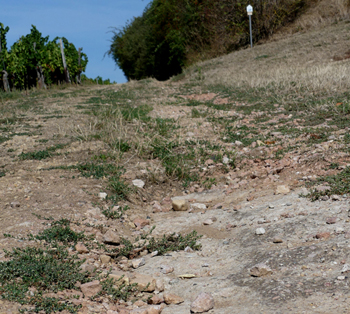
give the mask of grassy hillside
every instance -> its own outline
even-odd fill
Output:
[[[249,26],[246,7],[250,3],[254,8],[254,13],[252,17],[253,31],[253,39],[255,43],[275,37],[306,30],[317,26],[330,24],[349,18],[349,0],[333,0],[329,1],[319,0],[250,1],[246,0],[226,1],[190,0],[192,1],[153,0],[146,8],[142,16],[130,21],[124,28],[115,31],[109,53],[124,72],[128,79],[142,79],[148,77],[153,77],[159,80],[165,80],[172,76],[181,72],[183,68],[187,67],[201,60],[205,60],[226,54],[248,46],[249,42]]]
[[[237,98],[265,104],[278,102],[295,110],[306,107],[311,109],[315,107],[320,110],[319,106],[323,107],[345,101],[349,98],[350,81],[349,76],[349,48],[348,44],[350,25],[346,20],[330,26],[307,32],[301,32],[277,41],[271,41],[262,45],[258,45],[251,49],[240,50],[229,55],[199,63],[185,70],[184,74],[173,78],[173,80],[183,79],[190,84],[202,84],[202,91],[221,90]]]

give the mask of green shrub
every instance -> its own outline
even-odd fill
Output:
[[[159,80],[165,80],[180,73],[182,68],[204,58],[209,58],[230,52],[249,43],[249,25],[246,10],[246,5],[251,4],[254,8],[253,22],[254,28],[253,36],[255,41],[270,35],[283,25],[294,20],[301,10],[306,6],[307,0],[289,0],[281,1],[259,0],[154,0],[149,3],[141,17],[137,17],[129,22],[121,29],[115,29],[110,48],[108,53],[122,70],[128,79],[142,79],[148,77],[154,77]]]

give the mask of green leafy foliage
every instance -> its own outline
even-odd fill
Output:
[[[32,247],[22,248],[14,248],[11,252],[5,251],[8,260],[0,263],[0,279],[1,283],[0,290],[0,296],[4,299],[17,302],[23,305],[27,304],[32,306],[32,311],[36,313],[40,312],[49,313],[65,310],[75,314],[80,307],[66,302],[62,303],[60,299],[54,298],[44,297],[41,292],[55,292],[66,289],[78,289],[74,286],[78,281],[84,283],[88,281],[87,274],[80,271],[80,267],[85,260],[80,260],[74,255],[70,255],[64,247],[56,246],[58,247],[44,249]],[[28,293],[30,288],[35,288],[36,292],[32,294]]]
[[[167,252],[184,250],[187,246],[194,250],[200,250],[202,245],[196,242],[203,236],[198,235],[196,231],[183,235],[174,233],[166,235],[160,238],[149,237],[149,234],[153,231],[154,227],[150,232],[142,237],[144,244],[139,244],[135,245],[129,240],[121,237],[121,241],[122,247],[117,249],[117,256],[135,257],[135,251],[140,253],[140,248],[144,248],[151,252],[158,251],[158,255],[163,255],[167,253]]]
[[[317,200],[323,196],[338,195],[350,194],[350,167],[347,167],[343,170],[335,175],[321,177],[315,182],[309,184],[309,185],[322,184],[330,187],[322,191],[314,188],[310,188],[309,192],[306,196],[313,201]],[[331,164],[329,167],[334,168],[335,164]]]
[[[271,34],[281,26],[293,20],[306,5],[307,0],[289,0],[283,1],[255,0],[153,0],[146,8],[142,16],[137,17],[130,21],[121,29],[114,29],[112,43],[107,53],[112,57],[128,79],[142,79],[148,77],[154,77],[160,80],[164,80],[181,72],[183,67],[193,63],[200,59],[213,57],[230,52],[249,43],[249,25],[246,10],[246,5],[251,4],[254,8],[253,22],[254,26],[254,42]]]
[[[63,144],[57,144],[57,145],[49,147],[48,147],[44,150],[37,151],[25,153],[22,152],[19,156],[20,160],[40,160],[44,159],[49,158],[54,154],[51,154],[57,150],[57,149],[61,149],[65,147],[65,145]]]
[[[102,210],[102,214],[109,219],[117,219],[121,218],[124,213],[129,209],[129,206],[126,205],[121,207],[119,205],[118,208],[116,210],[112,209],[116,206],[112,205],[106,209]]]
[[[123,281],[123,276],[116,281],[116,280],[112,278],[109,278],[101,282],[102,286],[102,290],[99,295],[105,295],[109,297],[110,299],[115,300],[122,300],[127,301],[131,294],[132,293],[138,290],[137,287],[137,283],[132,284],[128,285],[124,282]]]
[[[38,78],[42,72],[46,84],[51,85],[65,80],[65,75],[62,60],[60,47],[57,36],[53,41],[49,41],[49,37],[43,37],[33,24],[30,33],[22,37],[16,42],[12,46],[8,52],[5,37],[9,29],[8,27],[4,28],[3,24],[0,23],[0,33],[2,46],[1,59],[2,65],[8,73],[8,77],[11,88],[21,89],[30,88],[38,84]],[[81,65],[78,64],[78,52],[73,44],[63,37],[64,51],[68,70],[73,81],[77,75],[85,71],[88,60],[86,54],[81,53]]]
[[[86,238],[83,232],[76,232],[70,228],[70,221],[66,219],[62,219],[60,220],[52,222],[50,227],[44,230],[35,236],[30,237],[39,240],[44,240],[48,243],[52,243],[59,242],[66,244],[71,243],[76,243]]]

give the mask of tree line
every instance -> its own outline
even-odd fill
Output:
[[[48,85],[57,84],[68,80],[80,82],[80,74],[85,71],[88,60],[87,55],[81,52],[81,49],[77,50],[74,45],[65,38],[56,38],[50,41],[48,36],[44,38],[33,24],[29,34],[23,36],[10,47],[9,51],[7,47],[6,35],[10,28],[0,23],[0,38],[1,42],[0,49],[0,64],[2,80],[2,86],[4,90],[19,89],[27,89],[35,86],[44,87]],[[64,67],[59,39],[61,40],[64,47],[63,50],[66,63],[66,70]]]
[[[246,8],[249,3],[254,7],[253,24],[254,31],[253,36],[255,42],[270,35],[282,26],[294,20],[298,15],[308,4],[308,0],[152,0],[145,9],[142,16],[133,18],[121,29],[114,29],[111,46],[107,54],[111,56],[123,71],[127,79],[142,79],[148,77],[153,77],[159,80],[165,80],[174,75],[181,73],[183,68],[198,61],[214,57],[231,52],[245,46],[249,43],[249,25]]]

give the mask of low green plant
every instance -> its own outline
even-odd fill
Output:
[[[102,281],[101,280],[102,290],[99,294],[101,296],[106,296],[112,300],[122,300],[127,301],[131,295],[133,293],[139,290],[137,288],[137,283],[131,284],[132,285],[127,285],[123,280],[123,276],[116,281],[112,278],[108,278]]]
[[[65,244],[72,243],[76,243],[79,241],[85,240],[87,239],[83,232],[76,232],[69,227],[71,222],[67,219],[62,219],[57,221],[52,221],[50,227],[41,231],[37,236],[30,235],[31,238],[39,240],[44,240],[48,243],[54,243],[59,242]]]
[[[202,185],[207,189],[210,189],[212,186],[216,184],[216,179],[214,178],[207,178],[203,181]]]
[[[120,173],[119,168],[113,164],[108,163],[104,163],[100,164],[100,163],[89,162],[89,163],[80,164],[74,167],[80,171],[81,175],[84,177],[92,177],[96,179],[98,179],[112,175]]]
[[[121,152],[128,152],[131,148],[132,147],[129,143],[122,139],[120,139],[115,142],[116,143],[111,144],[111,147],[120,151]]]
[[[40,160],[52,157],[53,155],[52,153],[59,149],[62,149],[67,145],[63,144],[58,144],[56,145],[45,148],[47,149],[45,150],[38,151],[25,153],[22,152],[19,156],[20,160]]]
[[[163,237],[159,239],[152,237],[149,239],[149,243],[145,246],[149,252],[158,251],[158,255],[162,255],[170,251],[177,251],[184,250],[187,246],[194,250],[200,250],[202,245],[197,243],[197,240],[202,237],[196,233],[198,232],[194,231],[184,236],[180,234],[173,233],[169,235],[163,235]]]
[[[112,195],[107,198],[111,200],[115,203],[121,200],[125,200],[131,192],[132,190],[130,186],[122,179],[121,180],[120,176],[116,175],[117,176],[110,177],[108,183],[108,187],[112,194]]]
[[[76,255],[70,255],[64,247],[60,246],[43,249],[34,247],[20,248],[14,248],[12,252],[4,251],[8,260],[0,263],[0,296],[4,299],[22,304],[32,306],[28,311],[50,313],[65,310],[75,314],[80,307],[70,304],[69,300],[62,301],[58,298],[51,298],[43,297],[42,293],[55,292],[66,289],[78,289],[75,285],[78,282],[84,283],[88,281],[88,274],[80,271],[80,267],[85,260],[79,260]],[[32,295],[28,293],[30,288],[35,288],[36,292]]]
[[[346,167],[346,168],[337,174],[329,176],[325,176],[321,177],[316,181],[308,184],[309,189],[309,193],[304,196],[309,198],[313,201],[317,200],[323,196],[338,195],[350,194],[350,167]],[[323,184],[329,186],[329,189],[324,190],[324,192],[312,187],[316,184]]]
[[[106,209],[102,210],[102,213],[106,218],[111,219],[118,219],[122,217],[125,212],[129,209],[129,206],[126,205],[122,207],[120,207],[116,210],[114,210],[112,209],[116,206],[115,205],[111,205],[113,206],[110,206]]]
[[[209,113],[207,109],[207,111],[199,110],[195,109],[197,108],[192,108],[191,113],[191,118],[199,118],[203,117],[203,118],[207,117]]]
[[[235,127],[231,125],[226,125],[226,126],[223,133],[223,139],[224,137],[226,142],[233,142],[238,141],[242,142],[244,146],[248,146],[252,144],[254,142],[258,140],[259,140],[263,141],[264,139],[262,135],[260,135],[260,133],[258,129],[254,128],[248,128],[248,127],[244,125],[240,127]]]
[[[163,255],[168,252],[175,251],[179,251],[184,250],[187,246],[194,250],[200,250],[202,245],[196,242],[203,236],[199,235],[194,231],[184,236],[180,234],[173,233],[169,235],[163,235],[163,237],[159,238],[150,237],[150,235],[154,227],[153,227],[148,234],[141,237],[144,241],[144,242],[135,246],[130,240],[121,237],[121,241],[122,247],[115,250],[117,256],[135,257],[135,248],[138,253],[140,248],[144,248],[151,252],[158,251],[158,255]],[[139,241],[138,237],[136,240]]]
[[[48,158],[49,158],[53,155],[47,150],[42,150],[44,151],[38,151],[25,153],[23,152],[19,155],[19,159],[22,160],[40,160]]]

